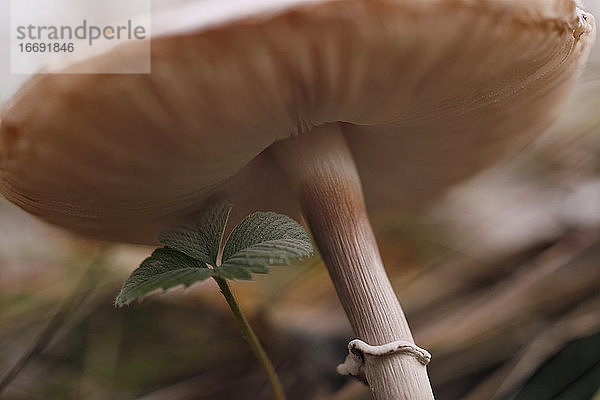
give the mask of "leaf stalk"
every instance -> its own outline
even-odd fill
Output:
[[[246,339],[262,367],[266,373],[275,398],[278,400],[285,400],[286,398],[281,384],[272,363],[257,336],[254,332],[247,319],[240,308],[226,280],[218,277],[214,277],[221,291],[237,321]]]

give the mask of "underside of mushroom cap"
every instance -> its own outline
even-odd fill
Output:
[[[575,79],[593,39],[593,18],[579,10],[573,0],[348,0],[310,1],[290,0],[274,6],[272,1],[244,8],[232,8],[231,15],[210,18],[211,0],[193,5],[203,21],[152,38],[152,75],[102,75],[80,74],[36,75],[11,101],[3,112],[0,130],[0,191],[12,202],[50,222],[93,237],[130,242],[154,242],[157,232],[202,209],[209,197],[226,195],[236,200],[239,216],[253,209],[267,209],[294,214],[297,210],[296,198],[269,152],[269,145],[327,123],[342,123],[363,182],[367,205],[375,216],[418,205],[502,156],[529,143],[550,124]],[[135,42],[114,52],[68,67],[72,71],[85,70],[86,63],[137,62]]]

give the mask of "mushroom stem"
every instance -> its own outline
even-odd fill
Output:
[[[295,138],[276,143],[272,147],[274,154],[298,193],[302,210],[315,239],[354,332],[359,338],[371,345],[380,345],[399,340],[414,343],[407,321],[386,274],[365,207],[361,185],[357,170],[339,124],[328,124],[316,128]],[[376,400],[425,400],[434,398],[425,367],[416,359],[405,354],[393,354],[380,357],[365,357],[365,375]]]

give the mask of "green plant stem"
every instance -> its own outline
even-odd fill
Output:
[[[242,312],[226,280],[221,278],[215,277],[215,280],[219,286],[228,304],[239,324],[245,337],[266,373],[275,396],[276,400],[285,400],[285,395],[281,384],[271,361],[265,351],[258,338],[251,327],[248,321]]]

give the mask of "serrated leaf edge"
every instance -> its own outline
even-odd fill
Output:
[[[123,292],[123,288],[117,297],[116,297],[114,302],[115,306],[120,308],[131,303],[136,300],[140,302],[145,298],[153,294],[157,294],[158,293],[163,294],[172,289],[175,289],[182,286],[187,289],[194,285],[198,283],[203,282],[215,275],[214,269],[207,268],[206,270],[211,271],[210,275],[203,279],[197,280],[189,284],[183,283],[178,283],[171,286],[165,287],[159,287],[155,289],[140,296],[136,296],[128,300],[123,302],[119,302],[118,300],[121,296]],[[168,273],[179,272],[186,270],[194,270],[195,268],[190,267],[180,268],[181,269],[172,270],[152,276],[153,280],[157,276],[164,275]],[[126,281],[123,287],[128,282]]]

